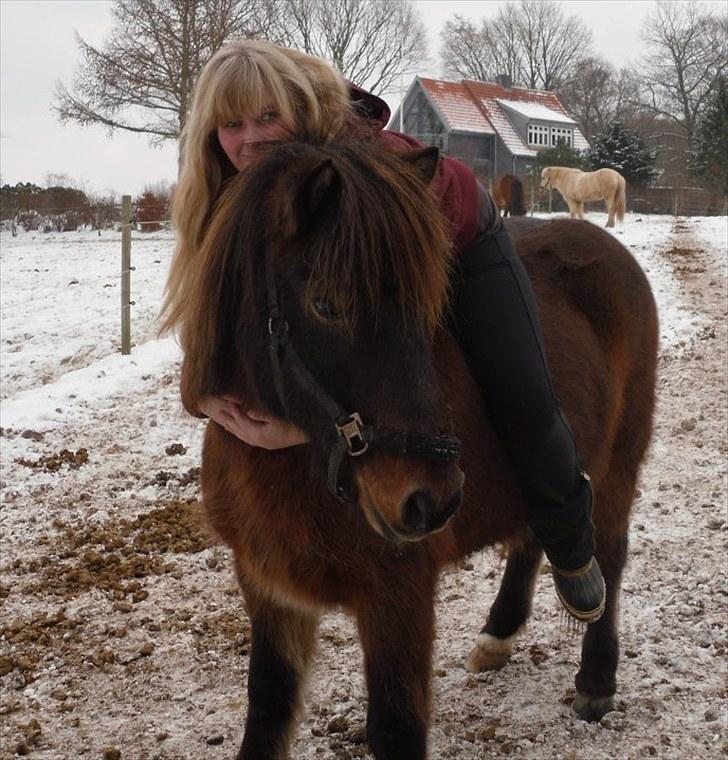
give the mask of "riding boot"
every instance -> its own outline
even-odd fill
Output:
[[[594,555],[595,547],[594,530],[591,518],[594,494],[589,475],[580,472],[576,488],[563,506],[553,509],[546,508],[531,512],[530,521],[532,529],[539,539],[550,562],[556,593],[563,606],[572,617],[581,622],[588,623],[596,622],[604,612],[606,596],[605,584],[600,567]]]

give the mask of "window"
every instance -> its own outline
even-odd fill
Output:
[[[528,144],[533,146],[554,147],[561,144],[571,147],[573,143],[573,129],[569,127],[551,127],[532,123],[528,125]]]
[[[543,146],[547,146],[549,143],[549,127],[535,124],[529,124],[528,131],[528,141],[530,145]]]
[[[551,145],[554,146],[561,144],[571,147],[572,143],[572,129],[567,128],[551,127]]]

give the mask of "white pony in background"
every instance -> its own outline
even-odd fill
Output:
[[[605,168],[592,172],[584,172],[579,169],[553,166],[544,168],[541,173],[541,189],[554,188],[558,190],[568,205],[571,218],[584,219],[584,201],[606,200],[608,214],[607,227],[615,227],[615,216],[622,223],[626,206],[626,182],[623,176],[613,169]]]

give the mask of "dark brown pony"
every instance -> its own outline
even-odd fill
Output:
[[[526,208],[524,202],[524,194],[523,185],[520,179],[514,175],[506,174],[497,178],[493,190],[493,196],[497,206],[504,217],[510,216],[524,216],[526,213]]]
[[[426,757],[436,582],[442,567],[498,541],[511,547],[502,584],[467,665],[476,670],[503,666],[528,615],[543,551],[526,526],[523,496],[457,345],[443,325],[452,252],[434,201],[424,185],[438,158],[429,149],[406,161],[364,145],[281,145],[232,183],[216,212],[201,254],[204,271],[184,331],[186,389],[192,400],[206,393],[236,393],[251,406],[285,417],[308,432],[312,444],[274,452],[246,446],[213,422],[206,429],[201,476],[204,506],[217,533],[231,547],[252,627],[247,720],[239,758],[285,758],[301,698],[301,686],[314,654],[317,623],[322,612],[339,605],[355,617],[364,654],[368,695],[367,733],[370,749],[378,760]],[[650,438],[654,396],[657,336],[656,308],[645,275],[627,250],[609,234],[585,222],[566,220],[538,223],[525,220],[511,230],[516,246],[534,280],[557,393],[570,420],[595,489],[597,553],[607,584],[607,611],[584,635],[574,708],[586,719],[598,719],[612,707],[618,656],[617,610],[630,513],[638,472]]]

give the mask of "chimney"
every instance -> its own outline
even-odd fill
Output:
[[[509,74],[500,74],[495,77],[496,83],[505,89],[510,91],[512,88],[512,80]]]

